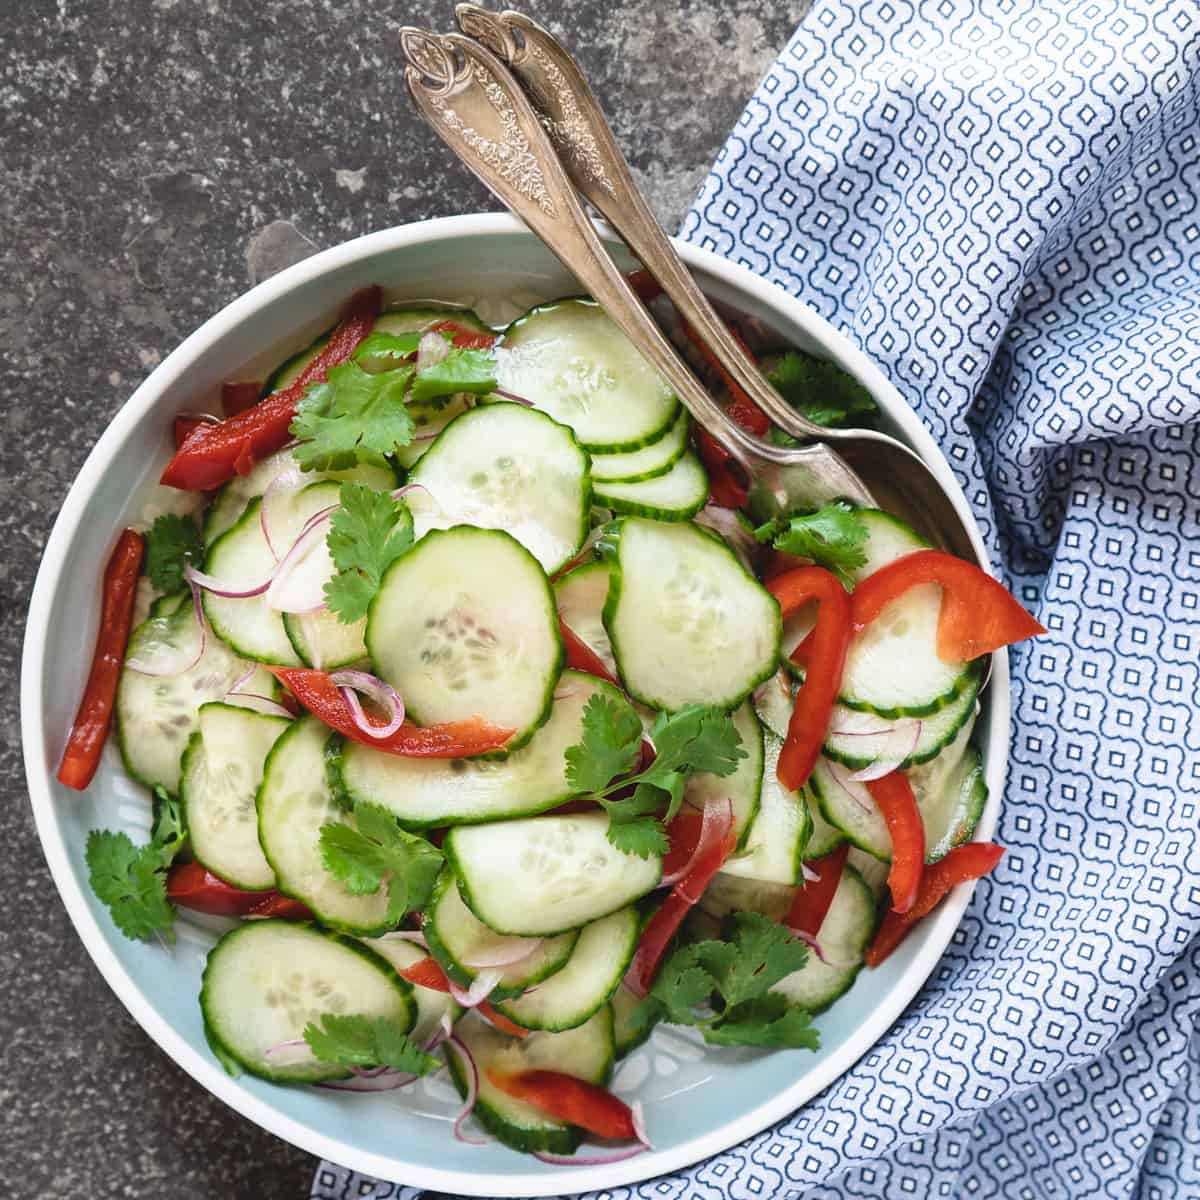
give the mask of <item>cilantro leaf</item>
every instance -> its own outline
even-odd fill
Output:
[[[650,735],[656,754],[654,763],[647,773],[647,777],[679,771],[703,772],[725,777],[736,771],[739,761],[747,756],[732,717],[721,710],[707,706],[689,705],[673,713],[659,713]]]
[[[345,624],[352,623],[364,617],[387,568],[411,547],[413,540],[413,522],[408,507],[385,492],[379,492],[361,484],[346,482],[341,485],[338,509],[332,514],[326,544],[337,572],[326,584],[324,592],[329,609]]]
[[[397,334],[377,331],[371,333],[358,344],[352,356],[353,361],[358,362],[377,360],[389,362],[393,365],[408,358],[417,352],[421,336],[417,331]]]
[[[496,370],[496,357],[493,351],[480,349],[451,349],[441,361],[427,365],[418,371],[413,382],[411,395],[414,402],[420,403],[428,401],[436,396],[462,392],[485,394],[492,392],[497,385]]]
[[[785,927],[756,912],[737,912],[730,919],[728,941],[698,943],[697,948],[698,958],[712,977],[726,1008],[731,1008],[766,994],[775,983],[804,966],[808,957],[808,948]]]
[[[572,791],[580,793],[598,792],[608,786],[614,778],[628,772],[636,763],[642,736],[642,725],[637,713],[628,702],[597,693],[590,697],[583,711],[582,741],[566,750],[567,779]]]
[[[88,836],[86,851],[90,885],[98,898],[108,907],[114,922],[124,935],[132,939],[147,941],[158,934],[170,942],[174,941],[174,910],[167,899],[161,849],[153,844],[137,847],[126,834],[94,830]]]
[[[710,1044],[730,1046],[750,1046],[815,1050],[819,1048],[819,1033],[811,1024],[811,1016],[807,1011],[789,1004],[783,994],[769,993],[725,1011],[720,1021],[703,1029],[704,1039]]]
[[[151,836],[151,847],[157,850],[162,868],[169,867],[187,842],[187,832],[184,812],[180,801],[160,785],[154,788],[153,821]]]
[[[648,997],[659,1006],[665,1019],[675,1024],[695,1024],[699,1022],[695,1010],[709,1002],[714,990],[714,982],[707,970],[699,963],[696,953],[696,945],[682,947],[673,952],[661,966]]]
[[[346,470],[363,461],[383,466],[386,456],[410,442],[415,428],[406,406],[406,391],[414,373],[410,366],[374,374],[366,372],[352,359],[330,369],[325,382],[310,386],[300,401],[289,431],[299,442],[292,453],[303,470]]]
[[[853,569],[864,566],[867,561],[865,546],[868,536],[868,530],[859,511],[842,502],[830,502],[813,513],[791,517],[785,521],[770,522],[755,531],[759,541],[772,540],[775,549],[811,559],[833,571],[848,589],[853,586]]]
[[[338,822],[325,824],[320,828],[319,845],[322,861],[327,871],[341,881],[352,895],[375,894],[386,881],[389,899],[388,922],[395,925],[408,912],[420,909],[427,903],[443,863],[443,855],[426,840],[402,829],[392,814],[381,808],[359,802],[354,807],[354,825]]]
[[[597,798],[608,813],[610,821],[607,836],[611,844],[624,853],[647,859],[652,854],[665,855],[668,848],[668,840],[658,816],[663,807],[665,798],[660,790],[648,783],[639,783],[629,797],[621,799]]]
[[[818,425],[839,426],[849,423],[850,416],[872,414],[877,411],[877,405],[866,388],[834,363],[800,351],[789,351],[767,366],[767,377],[792,408]]]
[[[425,1075],[441,1066],[440,1060],[424,1051],[395,1024],[386,1018],[371,1018],[359,1015],[325,1013],[321,1016],[319,1024],[307,1023],[302,1035],[315,1056],[322,1061],[350,1066],[373,1067],[388,1067],[413,1075]]]
[[[204,558],[204,547],[199,528],[193,519],[166,512],[156,518],[146,535],[145,573],[154,587],[164,593],[175,592],[184,586],[184,569],[187,564],[198,565]]]

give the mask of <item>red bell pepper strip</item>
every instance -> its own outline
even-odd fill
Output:
[[[730,399],[726,409],[728,415],[744,429],[761,437],[767,434],[770,427],[769,419],[740,386],[696,330],[689,324],[685,323],[684,328],[686,335],[712,369],[719,375],[728,391]],[[735,328],[729,325],[729,332],[753,362],[753,355]]]
[[[560,618],[559,623],[560,631],[566,651],[566,664],[569,669],[596,676],[618,686],[619,682],[596,653],[565,624]]]
[[[839,885],[849,850],[849,843],[844,843],[829,854],[807,864],[818,876],[796,892],[786,922],[789,928],[814,937],[818,934]]]
[[[808,779],[820,753],[840,685],[850,633],[850,598],[837,577],[824,568],[809,565],[769,580],[765,586],[779,600],[784,621],[813,599],[818,601],[817,621],[806,655],[807,669],[805,679],[797,692],[786,738],[777,766],[777,777],[788,790],[798,790]]]
[[[646,269],[640,269],[629,273],[626,278],[630,286],[643,302],[648,304],[662,295],[662,288],[654,277]]]
[[[454,347],[461,349],[490,349],[495,343],[499,335],[492,332],[473,329],[452,320],[448,319],[437,322],[429,327],[429,332],[438,332],[449,337]]]
[[[129,637],[144,547],[143,536],[127,528],[121,534],[105,568],[99,628],[89,676],[58,769],[57,778],[62,784],[78,790],[84,790],[94,777],[109,730],[119,677]]]
[[[1047,632],[999,582],[975,565],[941,551],[925,550],[905,556],[876,571],[856,586],[851,603],[851,620],[856,633],[877,617],[887,605],[916,585],[937,583],[944,589],[938,623],[937,654],[946,662],[970,661],[1006,645]]]
[[[883,962],[904,939],[917,922],[930,913],[950,890],[959,883],[983,877],[997,865],[1004,853],[1004,847],[991,843],[968,843],[953,849],[942,859],[925,867],[917,898],[907,913],[888,912],[864,956],[866,964],[873,967]]]
[[[501,748],[512,735],[513,730],[500,728],[478,718],[423,727],[405,722],[397,732],[386,738],[374,738],[358,726],[340,690],[327,672],[301,668],[269,667],[276,677],[309,712],[331,728],[352,740],[385,752],[405,757],[450,758],[467,757]]]
[[[193,430],[206,424],[212,423],[198,417],[188,416],[177,416],[173,423],[173,436],[176,450],[184,443]]]
[[[925,834],[923,821],[911,786],[904,772],[894,771],[886,776],[867,782],[866,786],[884,818],[892,843],[892,858],[887,880],[892,899],[892,910],[900,914],[910,911],[916,900],[921,883],[925,853]]]
[[[235,416],[257,405],[261,399],[262,385],[257,382],[224,382],[221,391],[221,407],[226,418]]]
[[[289,387],[273,393],[248,409],[217,424],[202,426],[193,431],[171,460],[161,478],[162,484],[188,490],[212,490],[238,474],[246,474],[256,463],[286,444],[297,405],[310,383],[323,381],[329,369],[346,360],[373,326],[380,306],[381,290],[372,286],[352,296],[341,321],[326,344]]]
[[[199,862],[176,863],[169,871],[167,881],[167,897],[173,904],[212,915],[271,917],[291,919],[311,919],[313,913],[300,902],[285,896],[273,889],[262,891],[249,891],[232,886],[205,869]]]
[[[718,816],[710,814],[710,834],[707,845],[687,849],[693,863],[688,874],[678,881],[643,929],[635,954],[625,980],[627,985],[642,997],[649,991],[665,951],[691,908],[698,900],[724,862],[734,850],[737,839],[732,826],[732,807],[726,805]],[[680,862],[692,819],[681,811],[667,831],[670,844],[681,843],[680,848],[666,857]],[[699,838],[702,829],[693,836]]]
[[[406,968],[396,970],[399,975],[414,985],[449,994],[450,990],[449,980],[440,966],[432,957],[426,957]],[[530,1031],[513,1022],[502,1014],[493,1009],[487,1001],[483,1001],[477,1007],[479,1013],[491,1022],[497,1029],[511,1036],[522,1038],[526,1037]]]
[[[629,1140],[637,1137],[632,1111],[629,1106],[605,1089],[571,1075],[552,1070],[532,1069],[510,1074],[489,1067],[486,1073],[490,1082],[501,1091],[525,1102],[556,1119],[581,1128],[599,1137],[616,1140]]]

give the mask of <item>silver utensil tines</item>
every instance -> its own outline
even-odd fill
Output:
[[[932,474],[911,450],[884,434],[859,430],[830,430],[807,422],[788,406],[733,339],[692,278],[649,209],[577,64],[549,33],[519,12],[496,14],[467,3],[456,9],[460,27],[471,37],[406,28],[401,31],[408,89],[419,111],[459,157],[557,255],[666,379],[692,414],[727,449],[748,476],[751,508],[761,520],[839,498],[898,510],[933,539],[966,558],[978,558],[962,520]],[[797,448],[781,447],[749,434],[729,418],[668,341],[603,246],[575,193],[576,188],[598,208],[660,284],[682,315],[699,331],[733,376],[777,425],[796,436],[823,439]],[[825,442],[836,437],[841,454]]]

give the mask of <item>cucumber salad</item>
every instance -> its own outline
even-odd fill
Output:
[[[1041,628],[994,579],[932,547],[896,515],[837,502],[756,526],[734,465],[595,302],[578,296],[540,305],[499,331],[449,304],[385,305],[377,287],[351,297],[338,324],[265,380],[226,384],[223,417],[181,414],[163,484],[189,495],[191,507],[120,535],[105,575],[96,655],[58,776],[66,786],[86,788],[111,730],[126,770],[153,798],[150,842],[96,829],[86,846],[91,885],[126,937],[170,943],[178,908],[229,918],[208,957],[199,1001],[212,1054],[228,1069],[278,1082],[366,1092],[394,1089],[446,1069],[464,1100],[453,1133],[465,1142],[491,1138],[554,1163],[605,1163],[647,1149],[654,1122],[607,1088],[615,1064],[662,1022],[689,1027],[718,1055],[732,1045],[785,1052],[818,1047],[816,1016],[886,957],[955,884],[987,873],[1003,851],[971,840],[988,794],[973,734],[986,655]],[[870,423],[876,408],[867,391],[833,364],[746,332],[769,377],[791,405],[822,424]],[[787,441],[694,344],[692,357],[738,421],[757,435]]]

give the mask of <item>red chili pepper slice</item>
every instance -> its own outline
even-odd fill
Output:
[[[498,337],[496,333],[472,329],[448,318],[429,326],[429,332],[438,332],[450,337],[452,344],[458,349],[488,349],[494,345]]]
[[[818,601],[817,620],[806,655],[807,667],[805,679],[797,692],[785,742],[778,761],[777,776],[786,788],[796,791],[806,783],[820,753],[840,685],[850,633],[850,598],[836,576],[820,566],[803,567],[771,579],[765,586],[779,600],[784,621],[813,599]]]
[[[1004,854],[1004,847],[991,843],[968,843],[953,849],[942,859],[925,867],[919,891],[914,903],[907,913],[888,912],[864,957],[869,966],[878,966],[893,952],[919,920],[929,914],[952,888],[960,883],[980,878],[992,871]]]
[[[143,536],[127,528],[121,534],[106,566],[103,578],[100,623],[90,671],[57,773],[58,781],[77,790],[84,790],[94,777],[109,730],[119,677],[129,637],[144,547]]]
[[[471,756],[501,748],[512,735],[513,730],[500,728],[478,718],[423,727],[406,722],[397,732],[386,738],[373,738],[359,727],[340,690],[327,672],[301,668],[270,667],[273,674],[307,710],[332,729],[355,741],[382,751],[404,757],[454,758]]]
[[[412,984],[445,993],[450,993],[449,981],[439,964],[431,957],[427,957],[406,968],[398,969],[397,973]],[[524,1038],[529,1032],[492,1008],[488,1002],[484,1001],[477,1006],[479,1013],[492,1023],[497,1029],[513,1037]]]
[[[373,326],[379,310],[382,289],[371,286],[352,297],[339,324],[322,350],[314,357],[291,385],[265,398],[250,408],[217,424],[202,426],[193,431],[171,460],[161,478],[163,484],[187,490],[212,490],[237,474],[245,474],[260,460],[281,448],[290,438],[289,430],[298,403],[310,383],[324,380],[329,369],[346,360]]]
[[[895,771],[881,778],[867,782],[866,786],[884,818],[892,843],[892,859],[887,880],[892,899],[892,910],[898,913],[907,913],[915,903],[921,883],[925,853],[925,834],[923,822],[911,785],[903,772]]]
[[[224,382],[221,391],[221,406],[226,418],[235,416],[257,405],[261,398],[262,385],[257,382]]]
[[[599,656],[560,619],[559,625],[566,652],[566,664],[569,669],[596,676],[620,687],[618,681]]]
[[[937,653],[946,662],[968,661],[1007,645],[1047,632],[999,582],[975,565],[941,551],[924,550],[905,556],[876,571],[856,586],[851,603],[851,620],[856,633],[877,617],[887,605],[915,586],[933,582],[942,586],[943,594],[938,624]]]
[[[617,1140],[629,1140],[637,1137],[632,1112],[628,1105],[603,1088],[562,1072],[539,1069],[528,1070],[510,1074],[488,1067],[486,1076],[495,1087],[559,1120],[584,1129],[599,1137]]]
[[[818,934],[839,885],[849,850],[849,843],[844,843],[829,854],[807,864],[819,877],[807,883],[795,894],[786,923],[792,929],[814,937]]]
[[[199,862],[177,863],[169,870],[166,889],[168,898],[173,904],[213,915],[271,917],[291,919],[311,919],[313,913],[300,902],[285,896],[275,890],[251,891],[234,887],[205,869]]]

